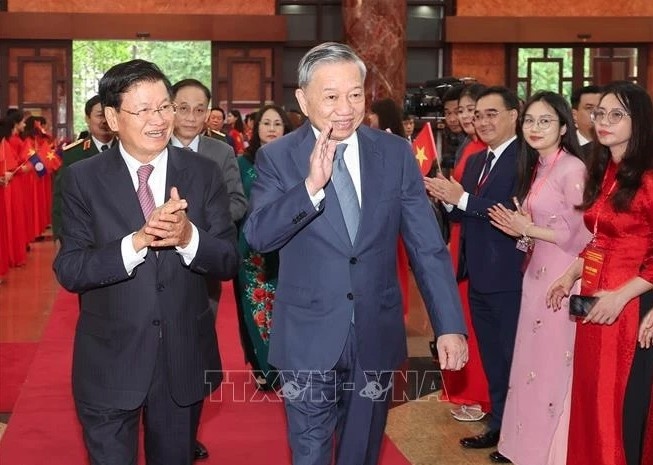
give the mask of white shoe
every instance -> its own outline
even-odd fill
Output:
[[[462,405],[458,408],[452,409],[450,411],[454,418],[459,421],[469,422],[478,421],[485,417],[486,413],[482,411],[481,406],[477,404],[471,405]]]

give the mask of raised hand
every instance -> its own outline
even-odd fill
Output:
[[[317,140],[310,157],[309,166],[309,173],[305,182],[310,195],[313,196],[325,186],[332,176],[333,163],[337,141],[328,139],[332,129],[331,125],[327,125],[322,130]]]

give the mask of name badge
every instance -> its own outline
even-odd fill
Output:
[[[594,246],[588,246],[583,254],[584,262],[581,280],[581,295],[592,295],[599,290],[598,286],[605,257],[605,251]]]

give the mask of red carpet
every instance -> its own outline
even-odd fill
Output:
[[[25,380],[29,369],[37,349],[39,343],[24,342],[19,343],[0,343],[0,412],[11,412]]]
[[[82,441],[81,432],[74,410],[70,385],[70,376],[74,328],[77,317],[77,296],[61,291],[55,302],[52,314],[3,438],[0,442],[0,464],[41,465],[45,463],[52,465],[88,464]],[[251,385],[242,386],[249,377],[240,346],[232,285],[225,285],[218,314],[218,337],[224,368],[229,371],[229,381],[208,400],[203,411],[199,437],[210,450],[210,458],[199,463],[207,465],[247,465],[258,463],[290,464],[290,452],[287,444],[285,418],[282,403],[273,395],[266,398]],[[386,439],[382,455],[381,465],[410,465],[390,440]]]

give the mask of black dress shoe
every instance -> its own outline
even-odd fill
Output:
[[[493,431],[489,431],[485,433],[475,436],[462,438],[460,441],[461,446],[465,448],[480,449],[494,447],[498,444],[499,440],[500,432],[497,430]]]
[[[209,454],[207,448],[200,442],[196,440],[194,452],[194,460],[202,460],[208,458]]]
[[[499,451],[495,451],[490,454],[489,455],[490,460],[494,463],[513,463],[508,458],[502,455]]]

